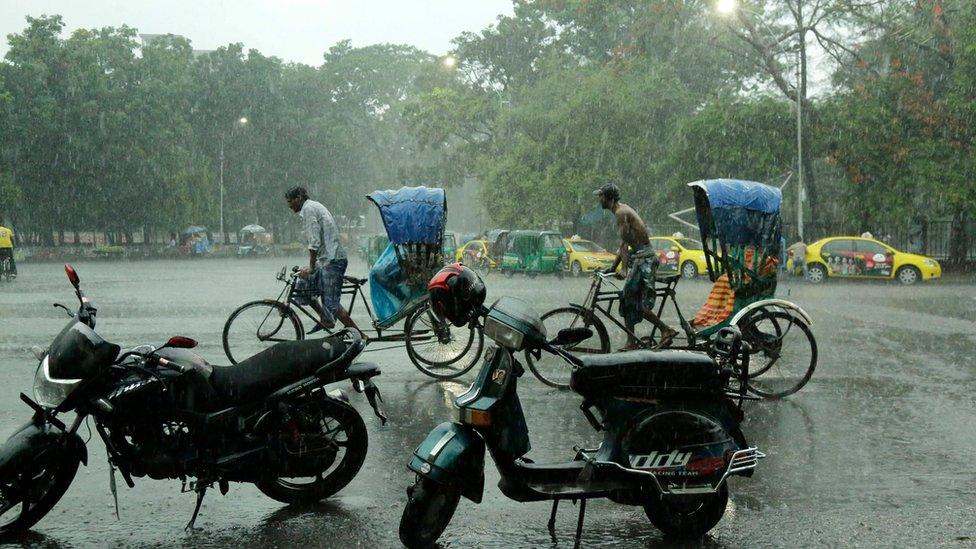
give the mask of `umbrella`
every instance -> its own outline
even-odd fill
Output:
[[[187,234],[206,233],[208,228],[200,226],[190,226],[181,233],[185,235]]]
[[[265,228],[259,225],[255,224],[249,224],[241,229],[240,232],[258,233],[262,233],[267,232]]]

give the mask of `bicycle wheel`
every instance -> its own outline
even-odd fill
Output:
[[[275,300],[259,300],[244,304],[232,313],[225,324],[222,337],[225,353],[229,360],[234,364],[278,342],[301,340],[305,338],[302,324],[297,315],[287,306]]]
[[[569,306],[555,309],[543,314],[542,319],[548,338],[556,337],[560,329],[586,327],[594,332],[591,337],[574,345],[566,346],[562,348],[574,354],[604,354],[610,352],[610,342],[606,328],[601,320],[592,313],[580,307]],[[549,386],[563,389],[568,388],[572,366],[560,357],[544,352],[539,359],[534,358],[530,353],[526,353],[526,360],[530,369],[539,380]]]
[[[482,352],[484,337],[480,326],[465,326],[459,328],[437,318],[430,310],[429,305],[424,305],[409,315],[406,321],[404,329],[407,354],[413,364],[423,373],[436,379],[449,379],[457,377],[469,371],[476,363]]]
[[[812,333],[805,321],[785,311],[771,310],[764,310],[746,318],[740,325],[744,340],[748,342],[752,348],[750,356],[750,371],[747,383],[750,391],[760,396],[773,399],[785,397],[798,391],[807,383],[812,376],[817,362],[817,345]],[[757,368],[753,371],[752,364],[755,360]]]

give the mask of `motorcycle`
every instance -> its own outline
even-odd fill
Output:
[[[342,390],[327,390],[326,385],[349,379],[357,392],[364,392],[378,418],[387,421],[377,402],[380,394],[371,379],[381,373],[374,363],[353,363],[366,344],[357,332],[343,332],[325,339],[279,343],[234,366],[214,366],[189,350],[197,345],[193,339],[174,335],[163,346],[144,345],[123,351],[94,332],[97,308],[82,292],[78,275],[69,264],[64,267],[80,304],[76,312],[59,303],[71,319],[46,351],[37,350],[39,362],[34,381],[33,399],[21,393],[20,398],[34,411],[33,417],[0,447],[0,537],[16,536],[26,531],[50,511],[70,486],[80,463],[87,465],[87,449],[77,430],[90,419],[107,449],[111,488],[118,517],[116,469],[131,489],[134,477],[183,480],[183,492],[195,492],[197,501],[187,528],[192,528],[207,490],[216,484],[225,495],[231,481],[252,483],[267,496],[286,504],[312,502],[331,496],[349,483],[362,466],[367,448],[366,426]],[[69,411],[76,413],[69,426],[59,417]]]
[[[553,501],[548,527],[554,537],[556,510],[561,500],[580,501],[575,540],[580,542],[587,499],[607,498],[617,503],[642,506],[652,524],[670,537],[702,536],[722,519],[728,500],[730,475],[750,476],[764,454],[748,445],[740,428],[743,401],[756,399],[746,395],[749,351],[735,327],[726,328],[716,337],[711,353],[683,351],[640,351],[576,358],[567,349],[593,335],[588,328],[567,328],[549,341],[540,317],[527,303],[505,296],[478,314],[485,316],[484,331],[497,345],[487,353],[477,380],[455,400],[457,421],[439,424],[416,449],[407,467],[417,474],[399,525],[399,538],[408,547],[425,547],[436,541],[451,520],[461,496],[480,504],[484,488],[484,457],[486,446],[501,475],[498,487],[504,495],[518,502]],[[525,371],[514,353],[524,351],[537,355],[547,351],[573,364],[571,388],[584,398],[580,409],[594,429],[604,432],[602,443],[596,448],[577,450],[573,461],[548,464],[534,462],[525,455],[531,450],[527,427],[517,391],[518,379]]]

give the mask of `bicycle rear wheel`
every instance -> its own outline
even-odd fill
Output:
[[[574,354],[604,354],[610,352],[610,342],[606,328],[601,320],[592,313],[580,307],[569,306],[555,309],[543,314],[542,319],[548,338],[554,338],[561,329],[586,327],[593,331],[593,336],[577,344],[561,347]],[[568,388],[572,366],[560,357],[544,353],[537,359],[527,352],[526,359],[529,368],[539,380],[549,386],[563,389]]]
[[[413,364],[423,373],[436,379],[449,379],[457,377],[467,372],[477,363],[483,348],[484,336],[480,325],[472,326],[456,327],[436,317],[426,304],[409,315],[404,328],[407,354]]]
[[[779,310],[762,310],[746,318],[740,323],[743,339],[751,345],[750,368],[748,382],[749,390],[757,395],[772,399],[785,397],[798,391],[810,380],[816,367],[818,355],[816,341],[806,322],[790,313]],[[753,362],[757,365],[756,370],[752,368]]]
[[[225,354],[233,365],[278,342],[304,340],[304,329],[298,316],[287,306],[280,302],[272,300],[259,300],[244,304],[231,314],[224,326],[222,338]]]

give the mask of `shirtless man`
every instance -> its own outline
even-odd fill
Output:
[[[613,213],[616,219],[621,242],[615,261],[605,272],[614,273],[621,262],[627,275],[621,297],[620,311],[628,331],[627,349],[639,348],[638,343],[633,334],[635,325],[644,319],[654,324],[661,332],[659,348],[668,346],[677,334],[653,312],[654,296],[654,277],[659,261],[649,241],[649,235],[645,224],[633,208],[620,202],[620,190],[614,183],[607,183],[593,193],[599,197],[601,207]]]

